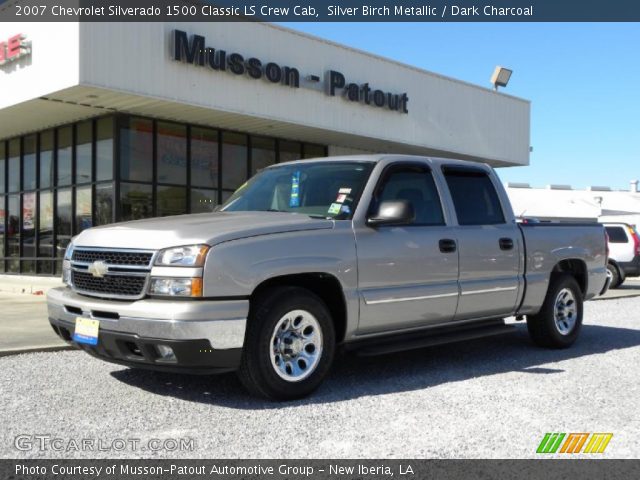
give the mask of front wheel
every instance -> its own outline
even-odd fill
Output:
[[[583,316],[583,305],[582,292],[575,278],[567,274],[562,274],[552,279],[542,307],[538,314],[527,316],[527,327],[531,338],[539,346],[550,348],[566,348],[572,345],[578,337],[581,328]]]
[[[241,364],[238,373],[243,384],[251,393],[274,400],[291,400],[306,396],[318,387],[330,369],[335,350],[335,333],[332,319],[328,309],[321,299],[308,290],[295,287],[278,287],[265,292],[251,306]]]

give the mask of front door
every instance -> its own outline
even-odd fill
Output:
[[[416,216],[411,225],[370,227],[365,225],[356,229],[360,300],[360,319],[358,333],[364,334],[417,327],[451,321],[455,313],[458,300],[458,256],[455,239],[451,236],[454,229],[446,225],[438,192],[430,169],[425,165],[414,163],[403,163],[390,165],[383,174],[374,194],[370,211],[375,211],[381,202],[392,200],[407,200],[412,203]]]

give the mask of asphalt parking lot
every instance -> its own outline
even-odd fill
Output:
[[[580,340],[573,348],[561,351],[540,350],[530,343],[523,325],[513,334],[470,342],[372,358],[340,356],[329,379],[315,395],[303,401],[275,404],[248,397],[233,374],[214,377],[192,377],[133,370],[98,361],[79,351],[36,353],[0,357],[0,458],[106,457],[321,458],[499,458],[532,457],[545,432],[613,432],[613,437],[603,458],[638,458],[640,451],[640,422],[638,412],[640,393],[640,297],[587,302],[584,328]],[[84,439],[97,440],[104,450],[78,451],[73,447]],[[34,434],[58,440],[56,445],[34,440]],[[149,450],[149,439],[159,439],[160,451]],[[16,449],[16,436],[32,440]],[[174,440],[182,442],[182,450],[175,448]],[[129,443],[121,450],[122,438]]]

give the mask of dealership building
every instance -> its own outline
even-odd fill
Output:
[[[274,25],[262,23],[189,23],[152,22],[141,23],[0,23],[0,274],[58,275],[64,248],[73,236],[92,226],[149,217],[211,211],[257,171],[271,164],[294,159],[367,152],[389,152],[461,158],[501,166],[528,165],[530,104],[524,100]],[[431,46],[425,45],[424,54],[427,60]]]

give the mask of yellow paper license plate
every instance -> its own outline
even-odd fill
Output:
[[[92,345],[97,345],[98,341],[99,321],[93,319],[82,317],[76,317],[75,330],[73,337],[73,340],[77,342]]]

